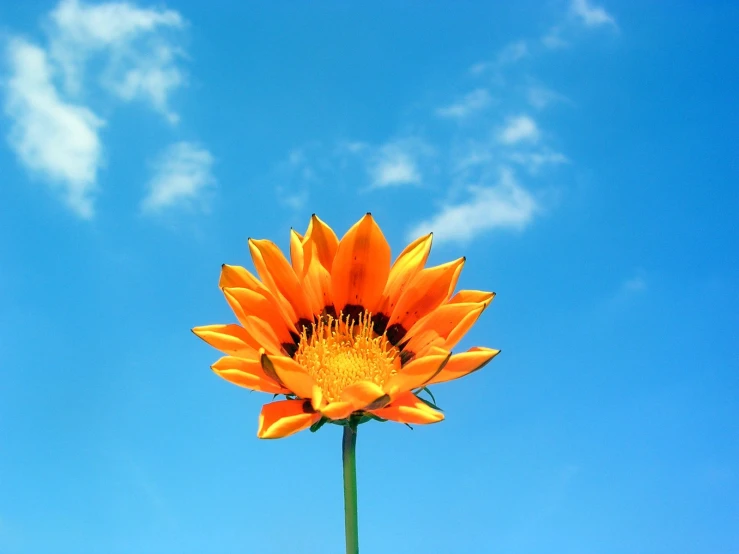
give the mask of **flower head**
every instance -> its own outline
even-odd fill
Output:
[[[330,227],[314,215],[304,236],[291,230],[289,262],[276,245],[268,240],[248,240],[258,278],[242,267],[223,265],[219,283],[240,324],[200,326],[192,330],[207,343],[225,353],[211,368],[226,380],[252,390],[285,395],[286,399],[265,404],[260,414],[258,433],[259,438],[280,438],[327,421],[343,423],[350,418],[371,418],[411,424],[435,423],[443,419],[443,414],[415,393],[429,385],[459,378],[481,368],[500,351],[479,346],[455,355],[450,352],[494,298],[494,293],[470,290],[453,293],[465,258],[432,267],[425,267],[433,236],[423,236],[406,247],[391,266],[390,246],[369,213],[357,222],[340,241]]]

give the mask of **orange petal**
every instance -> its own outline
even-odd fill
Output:
[[[401,357],[404,363],[408,363],[411,360],[425,356],[432,347],[444,347],[445,339],[438,334],[438,332],[432,329],[425,329],[415,333],[407,342],[402,345]]]
[[[485,307],[485,304],[469,303],[450,303],[441,306],[420,320],[408,331],[406,338],[409,342],[403,349],[417,353],[424,347],[416,337],[428,340],[430,331],[437,336],[444,339],[444,345],[447,349],[451,349],[469,329],[479,317]]]
[[[323,391],[318,385],[314,384],[312,388],[311,397],[311,403],[312,407],[315,411],[319,411],[326,403],[326,399],[324,398]]]
[[[311,250],[311,255],[307,257],[308,262],[303,280],[303,285],[310,302],[313,313],[316,316],[321,314],[327,306],[333,306],[333,299],[331,285],[331,277],[329,272],[322,264],[319,260],[317,253],[316,245],[312,243],[305,246]]]
[[[301,276],[303,273],[304,258],[302,238],[297,232],[291,229],[290,238],[290,250],[291,264],[294,271],[297,276]]]
[[[333,263],[331,273],[334,304],[337,311],[347,311],[346,306],[361,306],[367,311],[375,311],[381,300],[389,272],[390,256],[390,248],[383,234],[371,215],[367,214],[347,232],[339,244]]]
[[[258,290],[265,287],[256,277],[243,267],[239,266],[234,266],[223,264],[222,266],[219,284],[219,288],[230,287],[237,287],[248,288],[254,290]]]
[[[370,411],[376,416],[402,423],[415,424],[426,424],[435,423],[444,419],[443,413],[432,408],[423,402],[410,392],[406,392],[395,398],[390,406]]]
[[[422,269],[426,262],[431,248],[432,240],[432,233],[415,240],[404,249],[393,264],[390,270],[387,284],[385,288],[384,295],[388,301],[387,310],[389,315],[407,285],[416,274]]]
[[[388,337],[395,345],[404,337],[409,329],[420,319],[449,299],[453,291],[464,264],[465,259],[461,258],[452,262],[421,270],[410,282],[396,305],[388,322]]]
[[[452,350],[477,321],[487,305],[483,305],[478,310],[474,310],[468,313],[448,334],[443,347]]]
[[[450,352],[439,348],[435,348],[428,355],[414,359],[404,366],[394,375],[390,378],[385,387],[385,389],[389,394],[393,398],[400,394],[423,386],[440,372],[444,367],[451,356]]]
[[[246,330],[238,325],[232,324],[220,324],[196,327],[192,329],[193,333],[215,348],[225,353],[249,358],[254,357],[261,346],[248,334]]]
[[[259,418],[259,423],[257,437],[265,439],[282,438],[293,434],[309,427],[321,418],[320,413],[314,412],[309,401],[305,400],[285,400],[265,404],[262,408]]]
[[[335,401],[322,408],[320,413],[330,419],[335,420],[339,420],[347,418],[355,411],[353,402],[349,401]]]
[[[454,295],[449,301],[450,304],[459,303],[480,303],[488,305],[492,301],[495,296],[495,292],[491,292],[472,290],[461,290]]]
[[[302,318],[312,319],[312,315],[298,278],[290,265],[278,247],[272,241],[249,239],[249,245],[255,267],[260,277],[275,296],[281,296],[294,310],[296,321]]]
[[[313,378],[307,374],[304,368],[299,364],[289,357],[276,355],[272,356],[262,353],[260,360],[263,369],[267,375],[273,377],[276,381],[281,383],[287,388],[301,398],[311,398],[313,393],[315,382]]]
[[[287,323],[281,315],[277,304],[271,294],[265,295],[259,292],[245,288],[233,288],[225,287],[223,291],[228,303],[241,323],[246,327],[247,318],[255,317],[264,321],[273,331],[279,343],[293,342]],[[294,326],[290,327],[295,330]]]
[[[469,351],[453,355],[441,372],[429,381],[428,385],[453,380],[464,376],[483,367],[493,359],[500,351],[493,349],[481,347],[473,347]]]
[[[243,267],[223,264],[219,284],[220,288],[245,288],[257,292],[274,303],[282,317],[290,329],[296,330],[294,325],[297,321],[294,310],[282,297],[276,296],[256,277]]]
[[[373,382],[369,381],[361,381],[348,386],[341,393],[341,400],[351,402],[355,410],[363,409],[373,403],[386,396],[384,390],[379,386]],[[387,401],[391,400],[388,396]]]
[[[334,231],[314,214],[313,214],[303,241],[304,248],[307,247],[306,252],[313,252],[309,245],[314,245],[318,256],[318,260],[325,269],[330,272],[332,267],[333,263],[339,243],[339,241]]]
[[[260,362],[256,359],[247,359],[229,356],[226,356],[221,358],[210,367],[217,375],[230,382],[249,389],[262,392],[275,393],[288,393],[289,391],[281,386],[272,379],[267,376],[262,369]]]

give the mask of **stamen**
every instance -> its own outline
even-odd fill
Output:
[[[322,390],[325,398],[330,402],[339,400],[343,390],[348,386],[361,381],[370,381],[382,387],[401,365],[397,348],[391,344],[384,332],[379,336],[375,333],[371,313],[364,312],[358,317],[345,315],[342,311],[337,318],[327,315],[309,328],[302,328],[298,349],[293,358],[303,366]]]

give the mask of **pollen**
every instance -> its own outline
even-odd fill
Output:
[[[364,311],[358,320],[350,319],[342,314],[337,318],[328,315],[310,328],[304,328],[294,358],[307,372],[321,389],[325,398],[330,402],[340,400],[341,392],[348,386],[361,381],[370,381],[382,387],[400,366],[398,349],[391,344],[384,333],[378,336],[374,331],[370,313]]]

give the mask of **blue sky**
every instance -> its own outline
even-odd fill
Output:
[[[739,5],[730,1],[651,3],[585,0],[505,3],[289,3],[193,2],[94,4],[66,0],[1,4],[0,291],[0,552],[11,554],[339,553],[343,544],[339,427],[268,442],[256,439],[257,412],[268,398],[220,381],[208,368],[219,354],[190,334],[191,326],[234,321],[216,285],[221,263],[249,265],[246,237],[269,238],[286,248],[290,226],[303,230],[314,211],[341,234],[367,210],[376,216],[395,252],[426,229],[435,231],[431,263],[468,256],[459,287],[495,290],[499,296],[459,347],[485,345],[504,352],[481,372],[433,390],[447,420],[434,426],[364,425],[357,441],[362,552],[678,554],[739,551],[739,235],[738,112]]]

